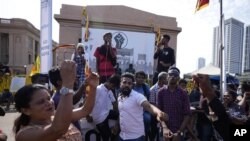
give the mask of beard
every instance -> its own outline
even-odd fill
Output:
[[[121,93],[121,95],[125,96],[129,96],[129,95],[131,92],[133,90],[127,87],[122,88],[120,89]]]

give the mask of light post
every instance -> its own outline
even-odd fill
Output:
[[[27,71],[27,67],[28,66],[24,65],[25,75],[26,77]]]

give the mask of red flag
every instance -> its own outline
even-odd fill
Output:
[[[209,2],[209,0],[197,0],[196,8],[196,12],[197,11],[207,6],[208,6]]]

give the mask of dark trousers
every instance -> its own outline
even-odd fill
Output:
[[[151,124],[151,129],[149,137],[151,141],[154,141],[156,137],[159,132],[158,130],[159,130],[157,126],[158,121],[157,121],[156,117],[155,117],[151,115],[151,121],[150,126]]]
[[[143,116],[145,129],[146,137],[147,137],[151,140],[149,141],[154,141],[156,136],[158,132],[157,124],[158,122],[156,118],[157,117],[155,117],[148,112],[146,111],[144,111]]]
[[[109,119],[117,120],[119,115],[117,111],[111,110],[110,110],[109,114],[105,120],[101,123],[97,124],[96,126],[102,139],[102,141],[109,141],[110,138],[113,141],[115,137],[115,136],[112,135],[111,130],[109,126]]]
[[[196,126],[198,133],[198,138],[202,141],[210,141],[212,138],[213,132],[213,128],[211,124],[209,123],[205,123],[201,124],[199,122]]]

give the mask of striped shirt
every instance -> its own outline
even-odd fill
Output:
[[[161,87],[158,85],[158,82],[150,88],[150,91],[149,102],[155,105],[159,104],[158,103],[158,95],[157,95],[160,88],[161,88],[167,85],[164,85]]]

